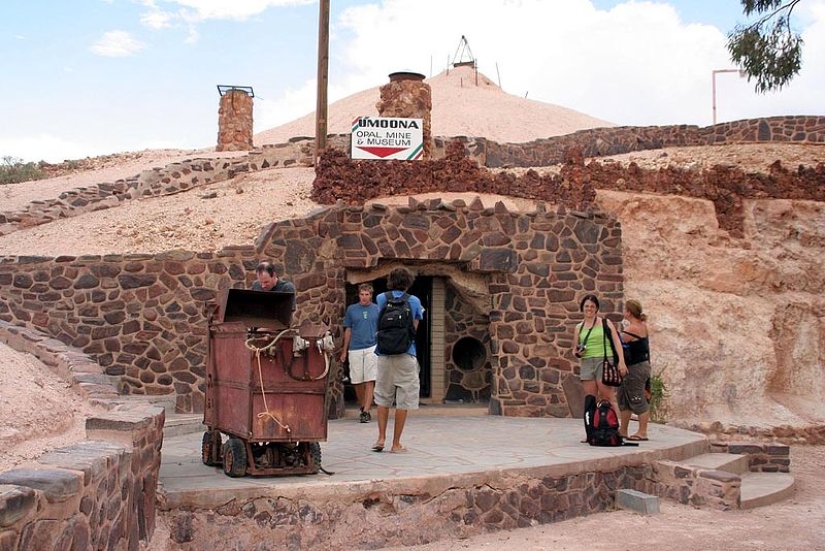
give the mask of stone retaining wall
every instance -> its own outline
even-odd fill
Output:
[[[366,549],[418,545],[440,540],[461,539],[484,533],[546,524],[613,510],[616,489],[649,487],[654,471],[647,465],[617,467],[609,460],[584,461],[576,474],[560,474],[558,469],[546,467],[494,474],[489,473],[435,477],[407,482],[396,482],[391,490],[379,481],[352,486],[345,495],[339,492],[334,501],[317,488],[303,486],[297,494],[286,487],[276,495],[248,498],[240,497],[213,511],[177,509],[169,515],[170,537],[180,550],[240,548],[305,549]]]
[[[0,472],[0,549],[14,551],[49,549],[136,549],[151,539],[155,527],[157,482],[159,473],[165,416],[163,409],[114,399],[116,392],[91,358],[35,331],[1,323],[0,341],[22,352],[31,353],[72,383],[73,387],[94,402],[111,410],[86,421],[86,441],[56,449],[43,455],[31,466]]]

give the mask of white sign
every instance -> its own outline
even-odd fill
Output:
[[[423,154],[423,119],[360,117],[352,123],[351,144],[351,158],[356,159],[387,160],[393,159],[400,160],[416,160],[421,158]]]

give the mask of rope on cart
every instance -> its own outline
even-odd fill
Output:
[[[264,407],[266,411],[258,413],[257,417],[260,419],[263,418],[270,418],[288,433],[291,433],[291,427],[284,424],[268,410],[268,406],[266,400],[266,394],[262,376],[261,357],[260,359],[261,353],[266,351],[272,347],[281,337],[285,333],[290,330],[284,330],[276,336],[274,340],[266,346],[259,348],[252,344],[254,337],[246,340],[245,344],[247,348],[255,353]]]

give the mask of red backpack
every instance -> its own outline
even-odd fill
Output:
[[[588,443],[592,446],[620,446],[624,445],[637,446],[637,443],[624,442],[619,430],[620,425],[619,420],[614,409],[608,401],[602,400],[595,407],[585,413],[585,420],[587,431],[587,437]]]

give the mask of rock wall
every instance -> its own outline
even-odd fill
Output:
[[[661,373],[668,387],[666,418],[684,427],[715,434],[721,439],[768,438],[787,443],[825,443],[825,390],[821,376],[825,358],[825,279],[820,265],[825,243],[825,201],[752,199],[743,201],[741,238],[721,228],[713,204],[707,200],[647,194],[598,191],[596,202],[602,210],[615,213],[622,223],[626,297],[640,299],[651,323],[653,371]]]
[[[0,472],[0,549],[14,551],[49,549],[137,549],[141,543],[150,541],[155,528],[156,494],[165,416],[163,409],[119,400],[115,391],[92,358],[57,342],[38,332],[2,323],[0,327],[0,341],[20,351],[31,353],[69,380],[75,388],[93,401],[110,409],[108,413],[89,418],[86,423],[86,441],[54,450],[41,456],[34,466]]]

